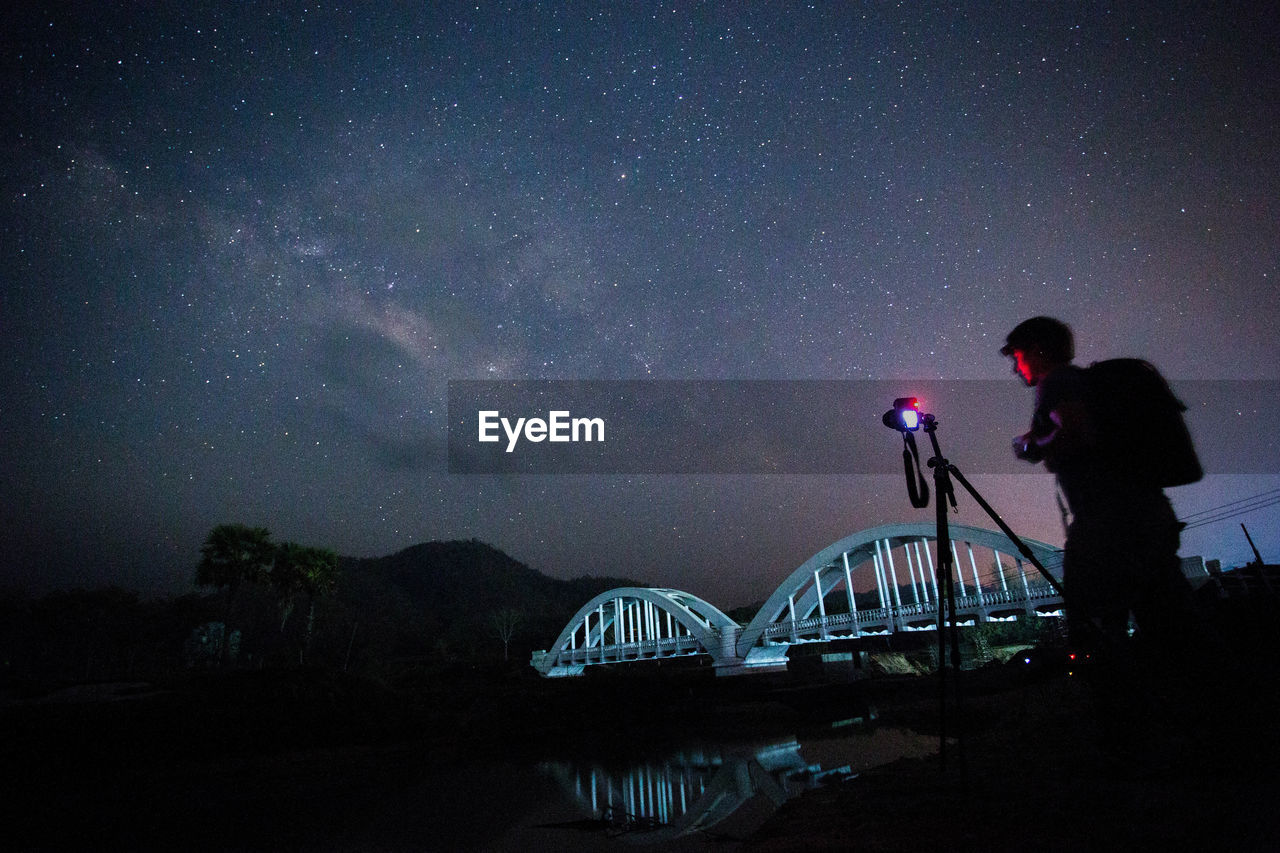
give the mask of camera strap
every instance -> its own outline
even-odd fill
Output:
[[[927,482],[922,472],[919,461],[918,449],[913,433],[903,431],[904,442],[903,459],[909,497],[912,506],[916,508],[923,508],[927,506],[929,501],[929,491]]]

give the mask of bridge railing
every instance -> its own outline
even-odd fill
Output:
[[[669,637],[617,644],[582,646],[572,649],[563,649],[559,652],[558,659],[561,663],[599,663],[602,659],[609,661],[634,660],[647,657],[666,657],[704,653],[702,646],[693,636],[685,635],[678,637]]]
[[[762,633],[762,641],[769,642],[784,638],[788,641],[797,636],[820,632],[824,634],[852,627],[890,625],[912,617],[929,616],[937,617],[937,601],[930,601],[883,608],[872,608],[851,613],[839,613],[793,621],[784,620],[773,623]],[[1031,611],[1037,603],[1061,601],[1061,596],[1047,582],[1027,586],[1026,590],[1009,590],[989,591],[956,597],[956,614],[977,612],[984,615],[992,609],[1004,606],[1017,606]]]

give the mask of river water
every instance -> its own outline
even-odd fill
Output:
[[[657,850],[735,850],[786,801],[820,785],[840,784],[868,769],[905,757],[922,757],[937,751],[936,738],[855,718],[797,735],[738,742],[692,742],[646,754],[643,743],[599,761],[581,757],[523,763],[494,761],[438,770],[380,803],[361,830],[338,845],[350,849],[520,851],[601,851],[647,847]]]

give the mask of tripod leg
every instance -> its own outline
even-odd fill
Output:
[[[946,677],[947,661],[946,646],[947,642],[945,608],[944,600],[936,601],[937,609],[937,625],[936,629],[938,642],[937,658],[939,724],[939,757],[941,771],[946,772],[946,739],[947,735],[946,716]],[[944,596],[948,587],[949,573],[944,573],[944,563],[940,551],[936,574],[938,586]]]
[[[949,605],[951,622],[954,628],[954,591],[952,583],[952,569],[947,502],[944,498],[949,487],[947,482],[948,472],[939,452],[929,464],[934,469],[935,491],[936,545],[938,552],[937,568],[939,587],[944,599],[938,602],[938,658],[940,735],[939,752],[940,770],[945,773],[947,766],[947,683],[946,672],[948,664],[946,650],[948,638],[945,614]],[[952,678],[958,678],[958,666],[956,666]],[[930,433],[937,450],[936,437]]]
[[[963,731],[964,722],[963,717],[961,678],[961,653],[958,620],[953,583],[952,572],[948,571],[948,603],[950,614],[950,634],[952,668],[954,672],[953,681],[954,706],[956,710],[957,752],[959,766],[962,776],[966,770]]]
[[[983,497],[968,481],[954,464],[946,463],[947,470],[956,477],[980,506],[997,525],[1000,529],[1015,545],[1026,559],[1035,567],[1058,594],[1065,597],[1064,591],[1060,581],[1053,577],[1025,543],[1007,524]]]

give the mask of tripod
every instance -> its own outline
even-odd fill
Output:
[[[895,402],[895,408],[885,414],[883,423],[902,432],[904,440],[904,455],[909,496],[914,507],[922,508],[928,504],[928,490],[919,468],[918,454],[913,433],[919,427],[929,436],[933,454],[926,465],[933,470],[937,551],[936,582],[945,602],[939,600],[937,610],[939,704],[939,747],[940,769],[945,773],[947,761],[947,660],[949,643],[957,717],[961,710],[960,672],[961,660],[953,578],[954,562],[949,531],[948,508],[957,509],[952,477],[958,481],[1017,548],[1059,594],[1065,596],[1061,583],[1051,575],[1022,539],[1016,534],[955,466],[943,455],[937,435],[937,421],[933,414],[918,413],[912,399],[909,406],[904,406],[905,398]],[[962,734],[957,732],[962,771],[964,759]],[[904,412],[915,412],[916,417],[904,417]]]

